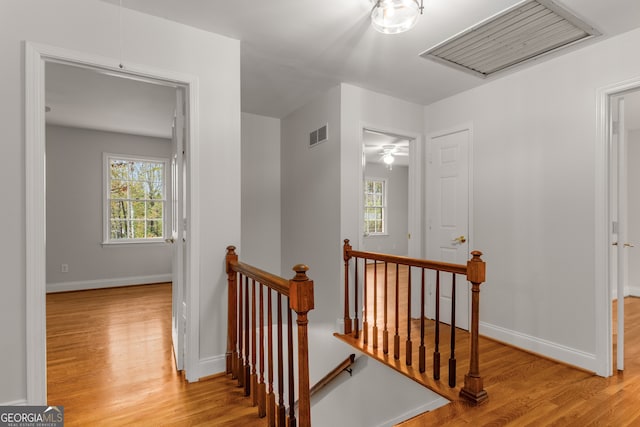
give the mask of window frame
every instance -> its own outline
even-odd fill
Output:
[[[103,217],[102,226],[103,230],[102,245],[109,245],[151,244],[166,243],[165,239],[171,234],[171,215],[169,203],[170,191],[168,187],[170,184],[170,164],[168,158],[155,156],[108,153],[103,153],[103,194],[102,198],[103,206]],[[110,196],[111,190],[111,160],[121,160],[138,162],[159,163],[163,163],[163,189],[161,202],[163,206],[162,213],[162,237],[138,238],[115,239],[111,238],[111,200]]]
[[[388,235],[387,201],[388,185],[388,179],[386,178],[370,176],[366,176],[364,181],[363,202],[363,233],[365,237],[372,236],[384,236]],[[366,205],[369,194],[367,190],[368,184],[370,181],[382,183],[382,206],[379,206],[382,215],[381,222],[382,231],[371,232],[367,231],[368,221],[372,221],[366,218],[367,210],[368,206]],[[378,208],[378,206],[373,206],[374,208]]]

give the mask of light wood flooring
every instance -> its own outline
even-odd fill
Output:
[[[48,376],[48,400],[51,405],[64,405],[66,425],[71,426],[153,426],[164,425],[187,426],[265,426],[265,421],[257,418],[255,410],[230,378],[222,375],[195,383],[187,383],[175,369],[171,347],[171,284],[160,284],[113,289],[52,294],[47,295]],[[626,370],[609,378],[603,378],[481,337],[481,372],[490,400],[476,408],[459,401],[402,423],[401,427],[470,425],[475,426],[640,426],[640,358],[636,357],[640,352],[640,299],[628,297],[625,301],[626,323]],[[466,372],[460,343],[458,358],[459,383]],[[443,348],[443,369],[448,356],[447,349]]]
[[[265,421],[257,418],[255,410],[230,378],[224,375],[194,383],[187,383],[176,370],[172,353],[171,334],[171,283],[53,294],[47,294],[48,404],[65,406],[65,426],[265,426]]]

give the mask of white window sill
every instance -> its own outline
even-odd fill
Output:
[[[365,238],[385,237],[387,237],[390,235],[388,233],[371,233],[369,234],[365,234],[364,237]]]
[[[140,240],[118,241],[105,241],[101,243],[102,247],[119,247],[126,246],[149,245],[166,245],[171,244],[162,239],[155,240]]]

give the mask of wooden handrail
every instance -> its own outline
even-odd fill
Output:
[[[351,373],[350,366],[355,363],[355,354],[351,354],[351,355],[341,362],[332,370],[328,373],[313,386],[311,388],[309,393],[311,397],[312,396],[317,393],[329,384],[336,378],[344,371]],[[298,401],[296,401],[295,406],[298,407]]]
[[[234,246],[227,246],[226,269],[228,279],[228,323],[226,363],[226,371],[244,387],[245,395],[251,396],[254,406],[258,406],[258,415],[262,417],[267,416],[269,425],[275,425],[276,417],[279,425],[287,424],[292,427],[309,427],[311,423],[310,406],[308,335],[308,312],[314,308],[313,281],[307,277],[308,266],[301,264],[294,266],[295,275],[290,281],[245,263],[239,262]],[[299,404],[297,420],[293,405],[293,391],[295,387],[293,367],[293,332],[292,311],[296,311],[297,336],[298,340],[297,351],[298,360],[297,387]],[[283,395],[285,391],[283,368],[286,362],[288,367],[287,391],[289,395],[289,413],[287,416]],[[287,298],[284,308],[286,312],[287,331],[286,344],[283,338],[283,326],[281,304],[283,296]],[[271,296],[274,291],[277,304],[277,323],[273,324]],[[276,327],[278,359],[274,362],[272,330]],[[274,387],[273,365],[278,362],[277,402]],[[260,318],[260,346],[257,345],[256,318]],[[264,376],[265,354],[267,355],[268,389]],[[267,314],[264,309],[264,290],[267,294]],[[256,302],[256,286],[258,286],[260,302]],[[265,350],[264,331],[265,327],[267,331],[267,341]],[[282,350],[287,345],[286,356]]]
[[[349,264],[352,259],[356,260],[355,267],[354,300],[357,301],[358,278],[358,269],[357,260],[364,260],[365,270],[362,343],[366,346],[368,342],[367,283],[366,261],[374,261],[373,284],[373,317],[374,321],[373,332],[373,347],[374,351],[378,348],[377,313],[377,271],[376,266],[378,262],[384,263],[383,306],[384,313],[383,352],[386,356],[388,349],[387,310],[388,299],[387,268],[388,264],[395,264],[396,273],[395,284],[395,329],[393,358],[398,361],[400,349],[398,329],[398,300],[399,296],[398,275],[399,266],[405,266],[409,268],[407,292],[411,299],[411,276],[410,269],[413,267],[422,269],[421,300],[421,333],[419,353],[419,368],[421,373],[425,372],[424,315],[424,299],[426,298],[424,286],[424,269],[436,271],[436,309],[434,351],[433,357],[434,367],[433,375],[435,380],[440,379],[439,325],[439,311],[440,273],[452,273],[452,294],[455,295],[455,275],[463,275],[471,284],[472,298],[470,332],[469,372],[465,375],[464,384],[458,395],[476,404],[483,402],[488,396],[483,387],[483,382],[479,370],[479,298],[480,286],[486,279],[486,264],[481,258],[482,253],[478,251],[471,252],[472,258],[464,265],[372,252],[353,250],[348,239],[344,239],[343,256],[345,267],[345,307],[344,311],[345,335],[353,335],[353,338],[360,338],[351,332],[354,328],[357,332],[357,326],[352,327],[349,304]],[[456,360],[455,355],[455,297],[452,295],[451,320],[451,337],[449,367],[449,387],[455,387]],[[412,346],[410,325],[408,326],[406,345],[406,365],[410,366],[412,362],[411,356]],[[360,309],[355,302],[354,318],[357,323],[357,314]],[[407,314],[409,324],[411,302],[408,301]]]
[[[310,390],[310,396],[312,396],[319,391],[329,384],[340,374],[354,364],[355,360],[355,354],[352,354],[340,363],[331,371],[327,374],[313,386]]]

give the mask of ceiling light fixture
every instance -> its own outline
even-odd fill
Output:
[[[391,153],[386,153],[383,157],[382,159],[385,164],[390,165],[394,162],[395,159],[394,158]]]
[[[375,4],[371,12],[371,18],[372,26],[378,31],[385,34],[398,34],[409,30],[415,26],[419,15],[423,14],[423,0],[408,0],[375,0]]]

